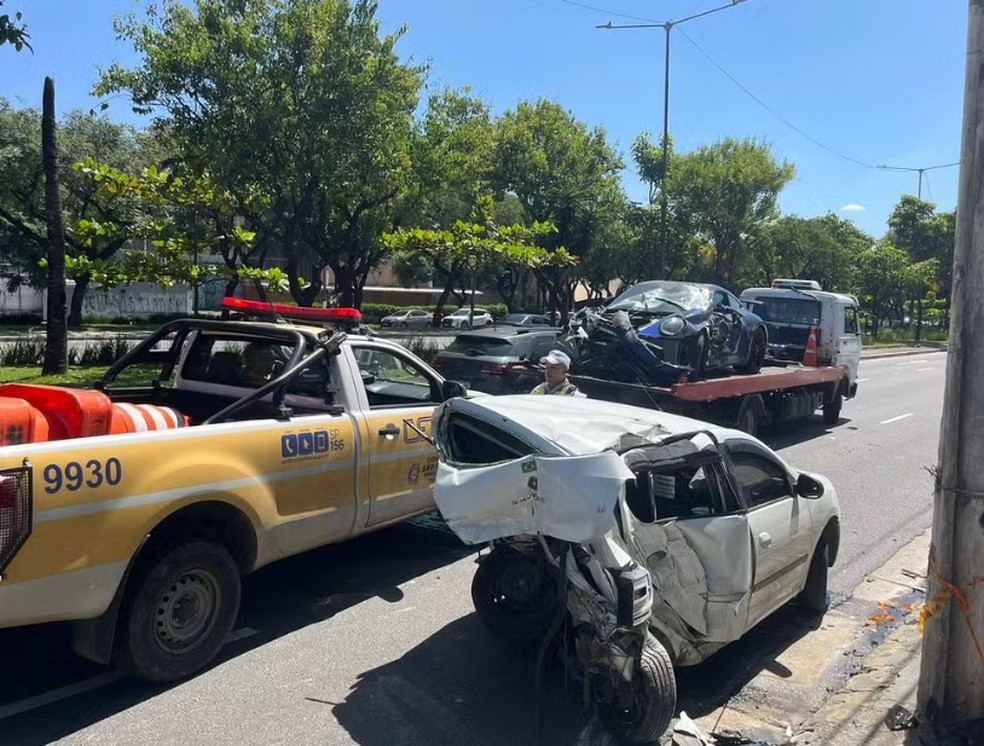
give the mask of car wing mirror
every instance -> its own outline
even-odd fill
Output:
[[[442,397],[444,401],[459,397],[465,397],[467,394],[467,388],[462,382],[450,380],[445,380],[442,385]]]
[[[816,479],[806,474],[800,474],[797,480],[796,487],[796,491],[799,496],[810,499],[815,499],[821,497],[824,493],[823,485]]]

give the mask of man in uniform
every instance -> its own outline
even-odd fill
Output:
[[[571,362],[570,357],[563,351],[555,349],[539,360],[544,366],[545,381],[534,388],[530,393],[537,395],[547,395],[584,396],[573,383],[568,380],[567,375]]]

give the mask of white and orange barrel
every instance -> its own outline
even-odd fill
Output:
[[[190,419],[173,408],[149,404],[134,404],[117,402],[112,405],[112,414],[110,432],[114,434],[153,431],[185,427],[190,424]]]
[[[47,441],[49,436],[49,427],[48,422],[41,411],[23,399],[12,397],[0,397],[0,446],[9,446],[27,443]]]

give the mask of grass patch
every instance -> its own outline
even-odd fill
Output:
[[[32,383],[67,386],[79,388],[89,388],[96,381],[102,378],[109,366],[98,366],[70,368],[68,372],[64,374],[42,376],[40,367],[30,366],[5,366],[0,368],[0,383]]]
[[[877,337],[870,335],[865,335],[863,344],[867,347],[896,346],[906,346],[915,344],[915,329],[906,330],[900,329],[882,329]],[[921,342],[944,342],[948,340],[948,330],[924,327],[922,331]]]

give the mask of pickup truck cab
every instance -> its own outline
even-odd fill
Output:
[[[72,620],[75,652],[100,663],[117,663],[141,678],[162,683],[191,675],[212,661],[237,619],[241,575],[286,556],[362,534],[433,509],[432,489],[438,458],[428,435],[434,406],[465,391],[398,344],[307,326],[249,320],[182,319],[165,325],[114,365],[94,390],[24,385],[0,385],[0,417],[18,426],[23,437],[0,444],[0,628]]]

